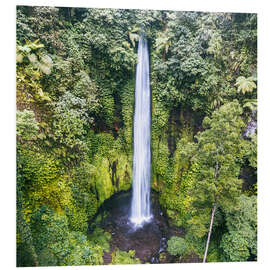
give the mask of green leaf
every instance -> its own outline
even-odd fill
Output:
[[[236,86],[238,87],[237,90],[237,91],[242,93],[245,94],[247,92],[252,92],[254,88],[255,89],[257,88],[256,84],[254,82],[254,78],[252,77],[244,78],[246,77],[241,76],[236,79],[235,87]]]
[[[244,102],[243,108],[247,108],[252,111],[257,110],[257,99],[245,99]]]

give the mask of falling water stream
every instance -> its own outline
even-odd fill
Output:
[[[133,164],[133,178],[132,193],[131,212],[130,221],[136,226],[142,226],[145,222],[149,222],[151,220],[150,197],[150,187],[151,165],[150,135],[151,119],[151,101],[149,71],[149,57],[147,41],[143,34],[140,36],[138,48],[138,60],[136,72],[135,104],[134,125],[134,141]]]

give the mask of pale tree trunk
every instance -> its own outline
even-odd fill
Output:
[[[206,246],[203,260],[203,263],[205,263],[207,257],[208,249],[210,241],[211,234],[212,230],[213,222],[216,209],[217,204],[216,201],[215,201],[213,205],[213,207],[212,212],[210,225],[208,235]]]
[[[30,251],[33,257],[34,265],[34,266],[38,266],[39,265],[38,261],[38,257],[35,251],[35,247],[34,249],[33,245],[30,246]]]

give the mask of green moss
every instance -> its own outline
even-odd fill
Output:
[[[122,113],[124,128],[122,129],[127,150],[130,153],[132,153],[132,148],[133,142],[132,138],[133,130],[133,124],[134,104],[134,95],[135,95],[134,91],[135,87],[135,82],[133,78],[132,80],[128,81],[127,85],[123,88],[123,92],[121,93]]]
[[[125,153],[123,144],[125,144],[120,138],[114,139],[112,135],[107,133],[100,133],[96,135],[92,133],[88,144],[90,144],[93,153],[95,153],[92,159],[92,178],[91,185],[93,189],[97,191],[98,197],[98,205],[100,205],[107,199],[115,193],[120,191],[129,189],[131,185],[132,165],[132,154]]]
[[[107,199],[115,193],[120,191],[129,189],[131,185],[131,169],[130,164],[127,159],[125,155],[121,154],[123,155],[118,156],[118,159],[114,160],[110,163],[107,157],[100,157],[96,161],[96,166],[98,169],[96,172],[94,179],[95,183],[95,187],[98,193],[99,201],[99,205],[103,203]],[[111,166],[112,162],[117,162],[115,174],[112,170]],[[114,183],[111,181],[114,173]]]
[[[160,193],[159,199],[161,204],[166,210],[168,215],[173,223],[178,226],[185,226],[190,212],[189,208],[192,200],[192,196],[190,196],[189,191],[195,180],[196,164],[191,164],[190,159],[194,146],[192,143],[192,133],[189,128],[181,129],[181,138],[176,145],[176,149],[172,157],[169,157],[169,152],[167,142],[163,136],[158,143],[152,145],[154,146],[158,146],[158,150],[156,149],[153,150],[153,182],[152,186],[157,189]]]
[[[95,183],[95,187],[98,193],[99,200],[99,204],[101,204],[105,199],[110,197],[113,193],[113,188],[110,176],[109,169],[109,161],[104,157],[98,157],[100,158],[96,160],[97,168],[96,174],[94,179]]]
[[[68,217],[68,221],[70,229],[73,231],[78,231],[82,232],[86,234],[87,233],[88,225],[88,215],[86,211],[86,209],[82,208],[76,209],[73,204],[72,206],[71,204],[70,208],[66,209],[66,213]]]

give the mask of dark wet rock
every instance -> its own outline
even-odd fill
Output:
[[[159,258],[159,260],[161,264],[164,263],[176,263],[176,257],[168,253],[168,251],[164,251],[166,252],[161,252]]]
[[[256,110],[252,111],[252,113],[251,119],[248,123],[243,133],[243,137],[246,139],[250,138],[252,136],[256,133],[257,127],[257,110]]]
[[[253,120],[251,120],[248,124],[244,132],[243,136],[244,138],[248,138],[254,135],[257,129],[257,121]]]
[[[107,265],[111,263],[111,258],[112,260],[111,253],[112,252],[104,252],[103,259],[104,264]]]
[[[153,264],[159,264],[159,254],[157,254],[151,258],[150,263]]]
[[[167,239],[164,237],[162,237],[160,241],[160,247],[159,254],[166,251],[167,249]]]
[[[244,191],[250,189],[253,185],[257,183],[257,174],[255,170],[251,167],[247,165],[241,169],[240,177],[244,180],[242,184],[242,191]]]
[[[185,256],[181,259],[181,263],[195,263],[202,262],[202,261],[201,257],[200,259],[198,255],[193,252],[192,253]]]

